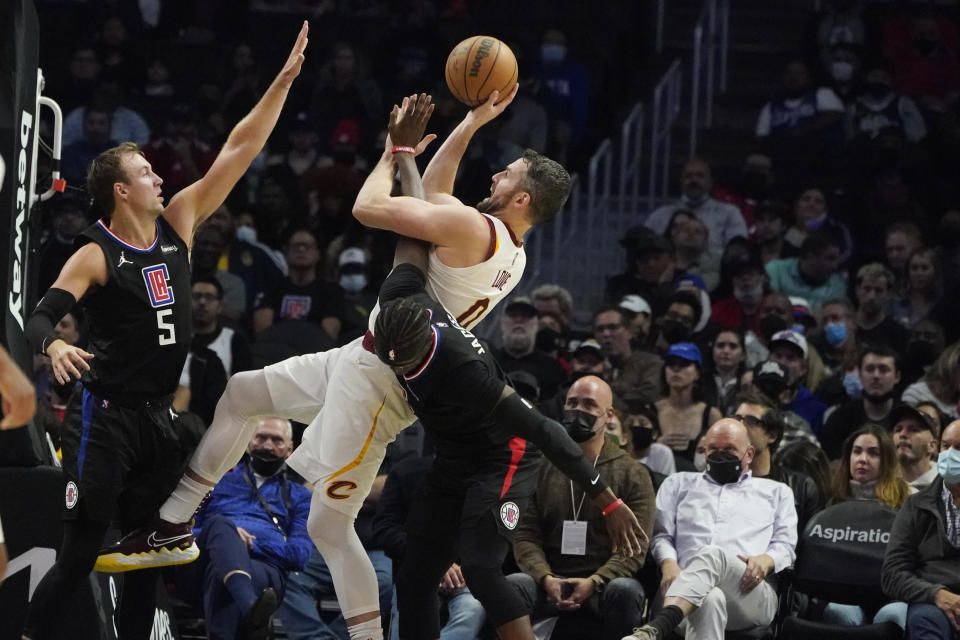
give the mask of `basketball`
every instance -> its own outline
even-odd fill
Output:
[[[474,107],[484,102],[494,90],[498,90],[502,96],[509,91],[518,79],[518,67],[516,59],[510,48],[499,39],[489,36],[473,36],[457,44],[450,53],[446,63],[445,76],[447,85],[454,97],[470,107]]]

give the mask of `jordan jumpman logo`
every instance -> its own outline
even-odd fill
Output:
[[[133,262],[126,259],[125,258],[124,253],[125,252],[121,251],[120,259],[117,265],[117,269],[118,268],[122,267],[123,264],[133,264]]]

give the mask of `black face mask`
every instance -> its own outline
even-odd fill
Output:
[[[770,314],[760,319],[759,324],[759,329],[763,336],[769,339],[774,335],[779,332],[787,329],[787,324],[785,320],[778,316]]]
[[[592,438],[595,434],[594,429],[597,419],[594,415],[575,409],[565,409],[562,415],[561,422],[571,439],[578,443],[586,442]]]
[[[271,476],[278,472],[284,464],[284,459],[278,456],[269,450],[261,449],[254,449],[249,454],[250,464],[256,474],[266,477]]]
[[[671,319],[664,319],[661,324],[661,332],[666,341],[671,344],[684,341],[690,334],[689,326],[679,321]]]
[[[630,428],[633,442],[634,450],[638,452],[646,449],[653,443],[653,430],[642,426],[635,426]]]
[[[891,92],[891,88],[889,85],[882,83],[867,83],[864,87],[867,94],[878,100],[886,96]]]
[[[705,472],[719,484],[728,484],[737,482],[741,474],[742,464],[741,460],[731,453],[725,452],[717,452],[710,455],[706,458],[706,467]]]
[[[563,349],[564,344],[564,340],[561,334],[552,329],[546,328],[538,331],[536,335],[535,349],[547,353]]]
[[[759,171],[747,170],[742,173],[741,178],[741,185],[746,195],[758,199],[762,199],[769,191],[769,179],[767,174]]]

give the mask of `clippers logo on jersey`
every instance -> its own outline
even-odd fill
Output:
[[[499,291],[502,291],[504,286],[512,275],[509,271],[504,270],[500,270],[491,286]]]
[[[156,308],[174,303],[174,295],[173,290],[169,285],[169,272],[166,264],[159,264],[142,269],[143,276],[152,307]]]
[[[72,509],[77,503],[79,495],[78,488],[74,481],[69,481],[66,486],[65,495],[65,504],[68,509]]]
[[[513,501],[503,503],[500,509],[500,517],[504,525],[510,530],[514,530],[519,521],[519,508]]]
[[[286,319],[294,319],[298,320],[307,318],[311,308],[311,298],[308,296],[284,296],[281,303],[281,308],[280,317]]]

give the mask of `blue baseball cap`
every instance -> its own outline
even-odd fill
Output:
[[[679,342],[670,345],[665,355],[665,359],[672,357],[682,359],[697,364],[698,366],[702,365],[702,358],[700,350],[694,343],[688,342]]]

